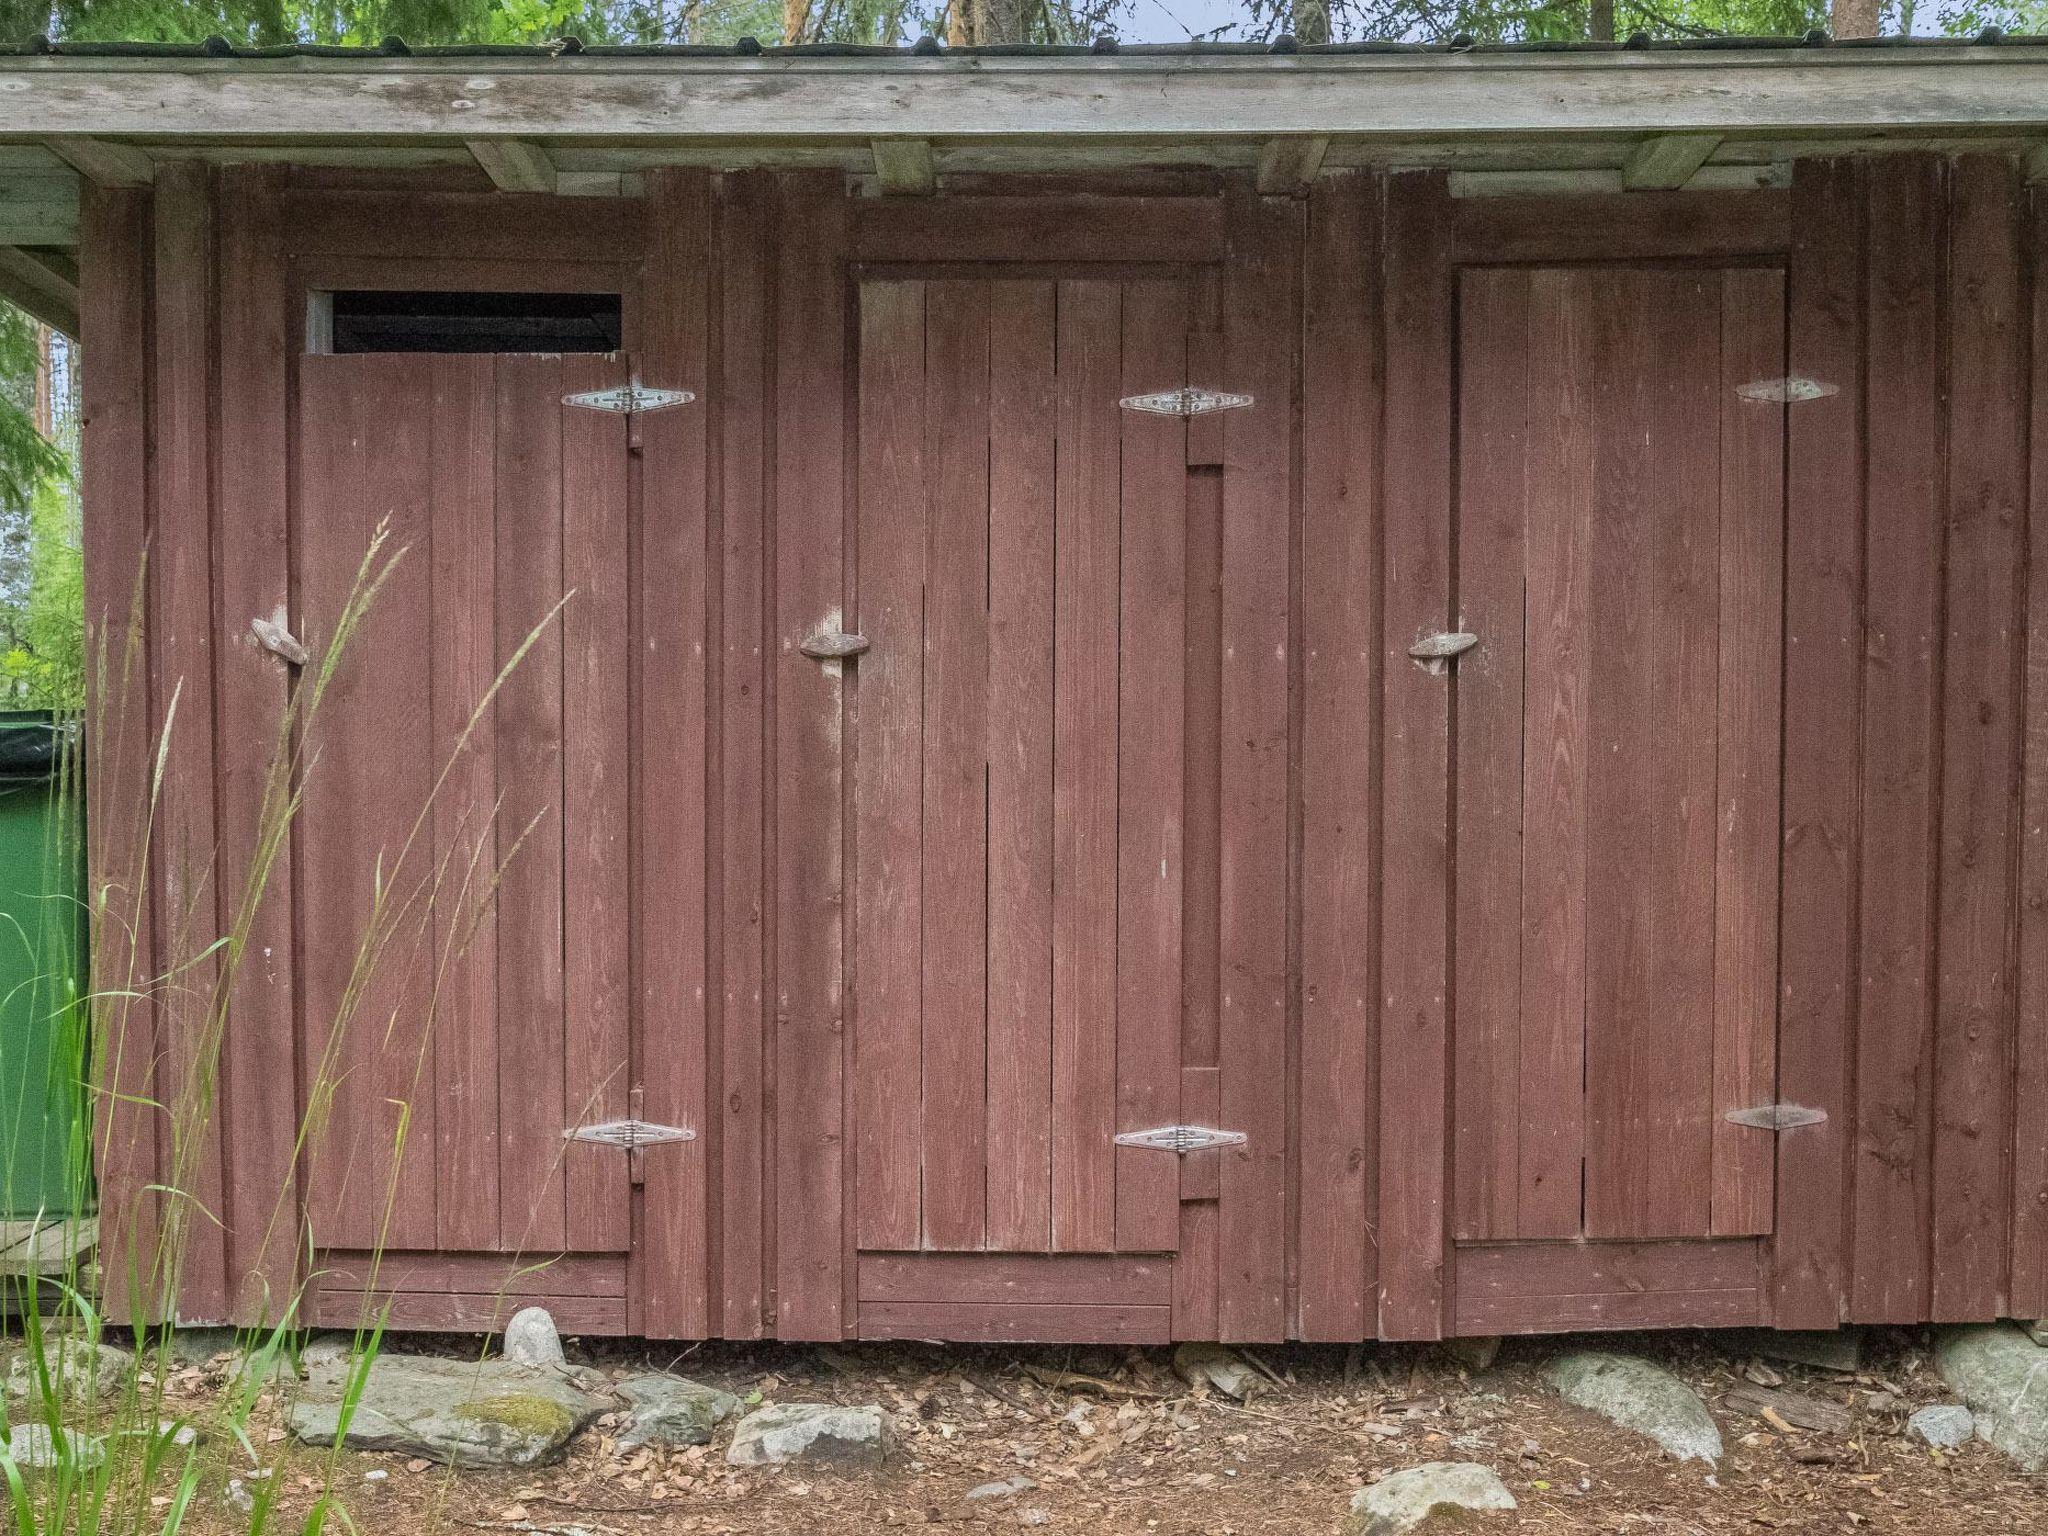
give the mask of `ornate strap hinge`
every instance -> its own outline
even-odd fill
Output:
[[[1248,407],[1254,403],[1253,395],[1190,387],[1183,387],[1179,389],[1124,397],[1118,402],[1121,408],[1138,412],[1187,418],[1208,413]]]
[[[1797,404],[1831,396],[1839,392],[1838,386],[1807,377],[1791,376],[1758,380],[1736,386],[1736,392],[1741,399],[1758,403]]]
[[[1800,1127],[1824,1123],[1828,1118],[1825,1111],[1792,1104],[1770,1104],[1728,1111],[1723,1118],[1730,1123],[1741,1126],[1779,1132]]]
[[[624,386],[607,389],[566,394],[562,403],[567,406],[616,414],[644,413],[682,405],[697,399],[692,391],[644,387],[636,380]]]
[[[1122,1133],[1114,1137],[1115,1145],[1144,1149],[1165,1151],[1180,1155],[1221,1147],[1243,1145],[1248,1140],[1244,1133],[1195,1125],[1173,1125],[1141,1131]]]

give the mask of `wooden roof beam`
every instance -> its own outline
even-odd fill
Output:
[[[524,140],[471,138],[466,141],[469,151],[499,191],[514,193],[554,193],[557,188],[557,169],[544,147]]]
[[[155,163],[146,152],[132,146],[86,136],[64,135],[46,138],[42,141],[45,146],[86,178],[101,186],[118,188],[147,186],[154,181]]]
[[[0,296],[54,329],[74,338],[79,335],[79,305],[76,266],[61,256],[23,248],[0,246]]]
[[[871,142],[878,182],[883,193],[890,195],[929,195],[936,191],[936,175],[933,151],[929,140],[917,138],[881,137]]]
[[[1319,174],[1330,145],[1328,136],[1288,137],[1269,138],[1261,147],[1256,174],[1257,191],[1266,196],[1290,196],[1306,190]]]
[[[1634,149],[1622,170],[1623,187],[1628,190],[1675,190],[1683,187],[1710,158],[1721,142],[1720,136],[1708,134],[1667,134],[1645,140]]]

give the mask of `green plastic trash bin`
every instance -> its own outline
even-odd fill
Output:
[[[71,749],[74,728],[43,713],[0,712],[0,1220],[77,1214],[90,1209],[88,1134],[81,1082],[85,1060],[86,921],[79,754]]]

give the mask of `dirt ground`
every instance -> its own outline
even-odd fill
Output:
[[[1945,1455],[1904,1437],[1905,1414],[1926,1402],[1947,1400],[1919,1333],[1874,1333],[1856,1375],[1759,1361],[1698,1335],[1619,1336],[1599,1342],[1650,1354],[1699,1388],[1720,1421],[1729,1451],[1717,1471],[1667,1461],[1650,1445],[1547,1393],[1538,1370],[1556,1341],[1509,1341],[1492,1367],[1474,1372],[1432,1347],[1288,1347],[1251,1352],[1275,1379],[1243,1405],[1189,1390],[1174,1376],[1168,1351],[1032,1348],[705,1346],[656,1350],[603,1345],[571,1354],[607,1369],[669,1368],[751,1399],[881,1404],[894,1418],[889,1464],[878,1472],[825,1475],[804,1469],[737,1469],[724,1462],[724,1442],[680,1451],[617,1451],[602,1419],[557,1466],[518,1473],[457,1472],[393,1456],[335,1453],[335,1480],[353,1527],[369,1536],[474,1530],[601,1536],[775,1532],[831,1536],[915,1527],[1187,1536],[1336,1532],[1355,1489],[1395,1469],[1433,1460],[1474,1460],[1494,1467],[1521,1504],[1519,1531],[1550,1533],[1894,1532],[1930,1536],[2048,1532],[2048,1480],[2027,1477],[1982,1443]],[[289,1442],[270,1403],[261,1410],[254,1446],[283,1484],[282,1511],[296,1515],[310,1504],[328,1455]],[[1756,1417],[1726,1399],[1746,1384],[1773,1387],[1848,1410],[1847,1428],[1816,1432]],[[175,1400],[197,1411],[221,1387],[229,1361],[181,1369],[166,1385]],[[240,1529],[217,1480],[195,1510],[208,1536]],[[1007,1496],[967,1500],[976,1486],[1021,1477],[1034,1484]],[[245,1452],[228,1446],[218,1476],[249,1475]],[[475,1350],[475,1341],[443,1340],[441,1348]]]

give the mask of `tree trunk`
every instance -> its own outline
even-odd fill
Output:
[[[1616,39],[1616,14],[1614,0],[1591,0],[1589,22],[1589,35],[1592,41],[1611,42]]]
[[[783,0],[783,41],[787,46],[809,41],[806,35],[810,12],[810,0]]]
[[[1873,38],[1879,35],[1879,0],[1831,0],[1831,28],[1835,38]]]

